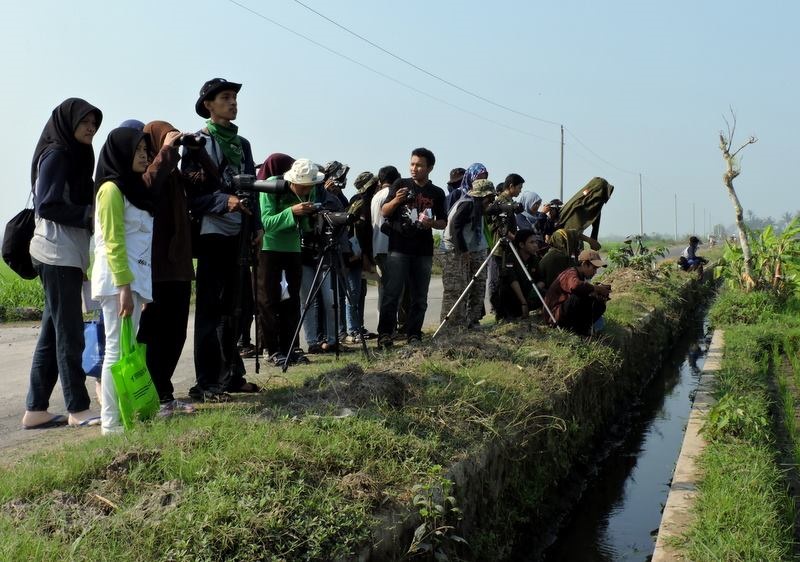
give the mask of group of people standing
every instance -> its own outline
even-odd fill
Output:
[[[257,344],[275,364],[305,362],[304,352],[291,343],[303,310],[306,341],[309,352],[339,351],[341,338],[333,326],[334,310],[342,308],[346,340],[352,344],[365,338],[363,272],[374,268],[380,277],[377,347],[389,349],[400,331],[412,345],[421,341],[434,253],[433,229],[444,230],[443,317],[493,250],[487,267],[491,301],[499,319],[525,316],[542,302],[532,295],[551,287],[541,274],[552,248],[561,248],[569,260],[578,256],[579,233],[558,234],[557,200],[543,206],[538,194],[522,191],[524,179],[512,173],[496,189],[480,163],[451,171],[447,194],[429,180],[436,161],[433,152],[423,147],[412,150],[407,179],[393,165],[359,175],[353,183],[358,193],[349,199],[342,194],[346,172],[329,173],[311,160],[275,152],[257,169],[250,145],[233,123],[238,114],[237,95],[242,85],[216,77],[203,85],[195,105],[196,113],[207,121],[197,133],[183,134],[168,122],[128,120],[110,132],[99,153],[96,170],[92,140],[103,120],[102,112],[84,100],[71,97],[54,109],[41,135],[33,157],[31,174],[36,226],[29,253],[46,295],[42,326],[33,359],[23,428],[101,425],[104,434],[122,430],[110,367],[118,360],[121,319],[131,317],[138,339],[147,344],[147,363],[161,402],[161,416],[194,411],[194,405],[175,399],[171,380],[186,339],[192,283],[196,282],[194,357],[196,383],[188,393],[197,402],[227,401],[231,393],[260,391],[257,385],[245,379],[245,367],[237,343],[250,326],[248,309],[257,311]],[[92,413],[81,362],[83,347],[82,291],[90,265],[90,238],[95,241],[90,294],[101,305],[107,346],[99,385],[100,415]],[[319,212],[348,212],[347,225],[335,227],[337,254],[321,252],[329,240],[320,240]],[[463,301],[457,326],[473,327],[483,315],[484,280]],[[285,180],[287,189],[247,195],[236,188],[238,175]],[[345,264],[340,302],[334,302],[331,273],[319,287],[311,286],[318,270],[333,270],[332,259]],[[575,280],[559,284],[577,295],[598,295],[588,266],[575,274],[587,287],[575,290]],[[57,380],[61,380],[68,416],[49,413],[49,400]],[[566,298],[547,295],[551,310],[568,309]],[[510,204],[521,194],[522,209],[491,208],[503,202]],[[582,262],[598,265],[596,252]],[[546,243],[552,247],[540,261]]]

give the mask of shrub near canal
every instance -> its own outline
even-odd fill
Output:
[[[375,560],[397,556],[414,544],[421,554],[458,553],[477,560],[502,556],[512,526],[528,515],[548,520],[546,508],[559,483],[587,454],[617,410],[646,380],[640,366],[621,363],[624,353],[645,356],[639,341],[634,351],[619,350],[604,338],[588,340],[523,321],[444,337],[427,346],[399,349],[368,363],[356,358],[345,367],[323,360],[262,381],[268,390],[234,405],[201,408],[200,414],[147,423],[123,436],[98,439],[34,456],[0,472],[0,560],[329,560],[370,551]],[[635,314],[673,315],[681,287],[692,283],[690,276],[676,275],[638,279],[609,276],[614,290],[608,330],[623,339],[631,332]],[[649,284],[644,299],[635,288],[638,282]],[[666,324],[659,330],[668,336],[678,328]],[[401,528],[395,536],[383,532],[394,526]],[[463,547],[456,535],[469,541],[470,548]],[[624,379],[629,370],[639,378]],[[439,494],[453,489],[449,498]]]
[[[696,561],[740,560],[781,561],[793,558],[795,505],[787,490],[786,472],[781,465],[781,453],[776,431],[784,433],[780,426],[786,419],[795,424],[795,412],[785,412],[794,402],[774,396],[775,362],[785,356],[783,342],[796,341],[800,333],[800,324],[797,320],[798,302],[791,300],[782,306],[773,293],[763,292],[744,293],[737,289],[731,289],[720,295],[710,314],[717,327],[725,329],[725,344],[722,367],[716,378],[717,403],[710,411],[703,432],[709,443],[698,463],[703,474],[695,509],[695,519],[683,545],[688,559]],[[786,428],[790,437],[798,435],[794,428]]]

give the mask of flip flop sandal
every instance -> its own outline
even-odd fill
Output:
[[[38,424],[32,425],[22,425],[23,430],[40,429],[45,429],[49,428],[60,427],[66,425],[68,421],[67,417],[63,415],[55,415],[47,421]]]
[[[94,417],[91,417],[84,420],[76,423],[68,422],[69,427],[84,427],[97,426],[101,425],[101,419],[98,415]]]

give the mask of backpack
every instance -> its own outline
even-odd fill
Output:
[[[2,246],[2,257],[8,266],[23,279],[34,279],[37,275],[32,263],[30,253],[30,243],[34,234],[35,222],[34,209],[27,207],[16,215],[6,224]]]

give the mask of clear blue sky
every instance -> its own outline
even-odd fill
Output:
[[[704,221],[732,223],[732,210],[720,178],[724,168],[717,136],[730,105],[737,111],[740,143],[753,133],[760,141],[744,151],[743,173],[735,182],[744,206],[762,217],[800,209],[795,151],[800,127],[797,23],[800,19],[800,4],[788,1],[561,1],[557,2],[408,0],[401,2],[303,0],[313,8],[435,74],[501,104],[567,127],[589,150],[567,134],[565,154],[565,199],[593,176],[604,176],[617,188],[604,213],[602,234],[629,234],[639,230],[638,172],[643,174],[645,232],[674,232],[674,197],[678,197],[680,235],[692,230],[692,201],[696,209],[696,230],[702,234]],[[354,174],[392,163],[406,176],[410,149],[426,145],[438,156],[432,179],[443,188],[450,168],[483,161],[495,182],[516,171],[546,200],[559,195],[559,127],[515,115],[455,90],[395,60],[328,23],[291,0],[237,0],[248,7],[418,89],[489,120],[485,120],[419,94],[298,38],[227,0],[111,2],[43,0],[5,5],[0,30],[1,67],[8,111],[2,143],[2,223],[22,207],[27,194],[30,161],[37,138],[53,107],[71,95],[85,98],[104,112],[104,121],[94,143],[96,154],[109,131],[126,118],[164,119],[189,132],[203,126],[193,109],[201,83],[215,75],[242,83],[237,124],[253,146],[257,161],[276,151],[323,162],[335,159],[350,164]]]

